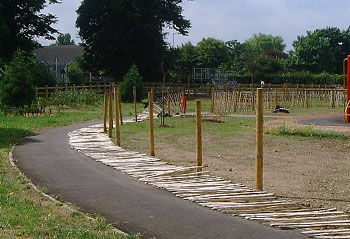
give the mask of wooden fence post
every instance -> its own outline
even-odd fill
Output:
[[[263,109],[264,93],[262,88],[259,88],[257,92],[257,97],[256,126],[256,189],[259,190],[263,190]]]
[[[48,85],[46,85],[45,88],[45,98],[48,99],[49,95],[48,89]]]
[[[236,112],[237,112],[237,94],[236,89],[234,89],[233,94],[233,111]]]
[[[105,92],[104,93],[104,120],[103,125],[104,133],[108,132],[107,131],[107,125],[106,127],[107,122],[107,118],[108,102],[109,96],[107,91]]]
[[[118,87],[119,102],[119,108],[120,120],[120,124],[123,125],[123,120],[122,111],[121,96],[119,89]]]
[[[214,87],[212,87],[212,91],[210,92],[212,92],[211,101],[211,113],[214,113],[215,107],[215,91]]]
[[[278,104],[278,90],[276,87],[275,92],[275,106],[279,105]]]
[[[171,113],[171,95],[170,90],[168,87],[167,94],[168,94],[167,101],[168,114],[170,115]]]
[[[55,94],[57,95],[59,91],[58,86],[56,83],[55,88]]]
[[[305,89],[305,100],[306,108],[310,107],[309,106],[308,101],[308,89]]]
[[[134,105],[135,120],[135,122],[137,122],[137,94],[136,87],[133,87],[133,91]]]
[[[252,99],[251,97],[252,104],[251,105],[253,112],[255,109],[255,90],[254,86],[251,90],[251,95]]]
[[[38,98],[38,88],[39,87],[35,86],[35,98]]]
[[[201,121],[201,101],[197,100],[196,101],[196,139],[196,157],[197,165],[198,167],[202,167],[202,140]]]
[[[112,138],[113,128],[113,93],[114,92],[110,91],[109,96],[109,125],[108,134],[109,138]]]
[[[335,89],[332,89],[331,92],[331,107],[334,108],[335,106]]]
[[[115,118],[115,144],[120,147],[121,144],[120,139],[120,135],[119,118],[119,91],[118,87],[116,87],[114,88],[115,96],[115,109],[116,113]]]
[[[154,147],[154,130],[153,113],[153,93],[151,92],[148,93],[149,111],[149,130],[150,148],[150,154],[151,156],[155,156]]]

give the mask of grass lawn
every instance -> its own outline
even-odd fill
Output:
[[[94,109],[90,108],[80,112],[74,111],[67,113],[61,113],[36,117],[10,116],[0,115],[0,238],[80,238],[137,238],[137,236],[130,236],[126,237],[117,233],[111,225],[107,224],[103,218],[97,216],[95,220],[91,220],[84,214],[77,212],[72,212],[61,205],[57,205],[31,190],[27,184],[26,179],[21,176],[17,170],[10,166],[8,159],[8,154],[14,144],[19,141],[24,137],[32,134],[44,128],[51,127],[68,125],[79,122],[98,119],[102,118],[101,106]],[[125,114],[129,115],[129,106],[125,108]]]

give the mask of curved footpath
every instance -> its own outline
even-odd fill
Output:
[[[46,188],[49,194],[54,195],[60,200],[74,204],[83,211],[97,214],[106,218],[108,222],[114,224],[117,228],[129,233],[142,233],[142,238],[173,239],[202,239],[247,238],[252,239],[257,238],[261,239],[286,238],[307,238],[297,231],[283,231],[265,226],[261,224],[226,215],[178,198],[169,192],[142,183],[121,172],[97,162],[70,148],[68,141],[68,133],[74,130],[91,125],[91,122],[64,127],[50,129],[25,139],[14,148],[13,154],[18,166],[36,185]]]

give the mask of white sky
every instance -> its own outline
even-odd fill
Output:
[[[175,45],[180,45],[185,42],[190,41],[195,44],[203,38],[212,37],[226,41],[235,39],[241,42],[249,38],[255,33],[262,33],[282,36],[287,44],[287,50],[292,49],[292,43],[299,35],[305,35],[307,30],[313,30],[330,26],[345,29],[350,25],[350,0],[200,0],[186,1],[183,2],[184,16],[191,21],[192,27],[189,31],[189,36],[174,35],[174,39]],[[61,4],[50,5],[44,12],[49,12],[57,16],[58,22],[54,27],[62,33],[70,33],[75,41],[79,42],[77,30],[75,27],[76,15],[76,11],[80,4],[81,0],[64,0]],[[173,44],[173,35],[171,32],[168,37],[168,43]],[[39,42],[44,45],[51,44],[44,39],[40,39]]]

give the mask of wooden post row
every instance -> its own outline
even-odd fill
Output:
[[[108,119],[109,125],[108,134],[109,138],[112,138],[113,128],[113,93],[114,92],[110,91],[109,96],[109,121]]]
[[[150,148],[150,154],[151,156],[155,156],[154,147],[154,129],[153,112],[153,92],[149,92],[148,94],[149,110],[149,130]]]
[[[257,92],[257,97],[256,126],[256,189],[259,190],[263,190],[263,93],[263,89],[259,88]]]
[[[118,87],[116,87],[114,88],[115,96],[115,109],[116,113],[115,118],[115,125],[116,123],[115,130],[115,144],[120,147],[121,144],[120,139],[120,135],[119,118],[120,118],[119,113],[119,91]]]
[[[107,121],[107,117],[108,107],[108,103],[109,95],[107,91],[104,94],[104,118],[103,127],[104,133],[107,133],[107,125],[106,127]]]

